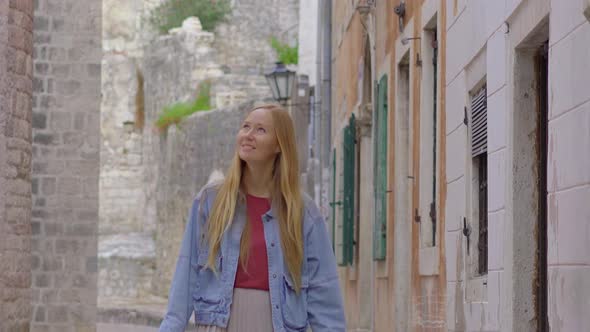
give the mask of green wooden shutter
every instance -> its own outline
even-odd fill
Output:
[[[385,74],[379,82],[377,90],[376,117],[374,124],[376,125],[374,144],[374,191],[375,213],[374,236],[374,246],[373,255],[375,260],[384,260],[386,255],[387,199],[387,125],[388,121],[387,88],[387,77]]]
[[[343,179],[342,226],[342,237],[343,247],[341,265],[351,265],[353,261],[354,243],[354,216],[355,200],[354,196],[355,186],[355,152],[356,130],[355,117],[353,113],[349,120],[348,126],[344,128],[343,143]]]

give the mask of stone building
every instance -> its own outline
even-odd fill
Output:
[[[590,115],[588,86],[590,74],[590,3],[586,0],[550,1],[515,0],[511,1],[379,1],[362,0],[349,2],[332,1],[332,37],[320,39],[332,47],[332,94],[330,146],[333,150],[334,185],[330,200],[335,249],[339,263],[349,329],[363,331],[413,331],[428,330],[475,331],[579,331],[590,325],[585,309],[589,303],[588,241],[590,237],[589,180],[590,159],[585,151],[590,150]]]

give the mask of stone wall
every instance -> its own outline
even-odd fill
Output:
[[[1,1],[0,6],[0,267],[0,331],[29,331],[31,312],[31,268],[30,264],[31,258],[31,138],[32,62],[33,0],[20,0],[18,1]]]
[[[249,100],[264,98],[270,95],[270,90],[264,78],[264,73],[271,71],[277,58],[275,52],[270,45],[270,38],[274,36],[281,41],[293,46],[297,43],[299,20],[299,0],[233,0],[232,5],[232,11],[226,22],[219,25],[215,30],[215,40],[213,45],[216,52],[216,60],[220,65],[225,75],[219,78],[213,87],[212,92],[216,95],[215,102],[216,107],[222,108]]]
[[[150,233],[155,225],[147,223],[144,217],[145,205],[145,197],[142,186],[143,179],[142,136],[144,124],[142,61],[145,47],[156,34],[146,20],[149,11],[162,0],[131,0],[127,1],[105,0],[103,4],[103,26],[102,30],[103,40],[101,126],[101,167],[99,188],[101,201],[99,233],[106,236],[128,232]]]
[[[101,124],[102,141],[101,150],[100,199],[100,235],[110,236],[123,233],[150,233],[155,229],[153,207],[150,203],[150,190],[143,185],[144,176],[150,176],[150,169],[143,171],[147,161],[142,151],[151,149],[151,143],[150,132],[155,115],[148,119],[144,95],[149,90],[158,90],[158,95],[167,95],[166,103],[160,104],[157,112],[169,104],[195,97],[197,83],[205,79],[211,79],[211,102],[213,107],[222,108],[249,100],[269,97],[270,90],[262,73],[271,69],[276,56],[269,43],[269,37],[273,35],[294,45],[296,41],[298,22],[298,0],[264,1],[232,1],[232,14],[218,27],[214,35],[201,30],[198,22],[190,19],[184,27],[159,38],[147,21],[151,10],[164,0],[131,0],[127,1],[105,0],[103,6],[103,48]],[[191,81],[177,81],[177,75],[168,75],[169,82],[151,81],[145,77],[148,71],[164,71],[157,62],[150,61],[155,57],[165,61],[172,61],[176,66],[175,71]],[[169,91],[186,84],[190,84],[190,92]],[[166,52],[179,50],[175,53],[165,54],[159,47],[166,47]],[[150,89],[151,84],[165,84]]]
[[[270,46],[269,40],[273,35],[283,42],[288,42],[291,46],[295,45],[297,39],[299,19],[299,0],[233,0],[232,12],[226,23],[219,25],[215,31],[216,36],[215,47],[219,54],[218,61],[234,72],[247,72],[260,74],[268,64],[272,64],[276,58],[273,50]]]
[[[222,74],[215,63],[211,60],[213,52],[212,48],[213,34],[202,30],[198,19],[185,20],[184,26],[167,35],[156,38],[150,45],[144,45],[143,58],[135,58],[122,54],[106,54],[103,61],[103,75],[110,79],[103,81],[102,126],[102,136],[100,194],[101,207],[100,216],[99,269],[99,295],[100,299],[113,298],[135,298],[149,293],[150,283],[143,280],[151,280],[155,256],[153,236],[156,226],[157,161],[159,157],[159,140],[160,134],[154,124],[164,107],[180,101],[191,101],[197,94],[199,82]],[[131,258],[125,251],[111,250],[118,247],[131,248],[137,254]],[[127,275],[120,269],[122,265],[135,271]],[[131,290],[128,285],[136,283]],[[134,282],[133,276],[140,278]]]
[[[192,86],[190,94],[171,93],[168,104],[179,101],[178,96],[187,99],[194,97],[197,83],[207,78],[212,79],[211,100],[213,107],[222,108],[249,100],[264,98],[271,94],[263,74],[271,69],[276,57],[268,42],[271,34],[284,41],[295,44],[298,21],[298,0],[264,1],[233,1],[231,16],[217,28],[215,40],[212,34],[202,31],[194,20],[168,37],[159,37],[147,21],[151,10],[163,0],[131,0],[127,1],[105,0],[103,4],[103,48],[101,124],[102,141],[101,152],[100,199],[101,203],[99,233],[108,236],[123,233],[149,233],[154,231],[153,207],[149,203],[149,191],[143,186],[145,158],[142,151],[150,148],[150,133],[144,134],[143,130],[151,130],[151,123],[145,116],[143,84],[147,86],[153,83],[145,79],[146,71],[159,70],[155,68],[148,68],[147,58],[153,58],[154,45],[162,46],[171,42],[164,42],[159,39],[177,38],[179,53],[167,55],[175,57],[182,74],[189,73]],[[170,87],[183,86],[184,82],[167,83]],[[182,37],[187,29],[192,31],[188,34],[196,37]],[[266,22],[260,22],[260,17],[266,17]],[[170,76],[171,81],[175,81],[175,76]],[[158,90],[167,88],[160,86]]]
[[[96,309],[98,199],[100,99],[101,72],[100,65],[102,52],[101,41],[101,17],[102,1],[92,0],[48,0],[35,2],[34,20],[33,145],[33,209],[32,213],[33,239],[32,243],[33,293],[32,302],[34,307],[32,331],[58,330],[63,331],[91,331],[95,329]]]

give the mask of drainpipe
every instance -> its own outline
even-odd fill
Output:
[[[321,185],[322,199],[322,206],[327,207],[329,199],[329,175],[331,143],[331,121],[332,117],[331,112],[331,65],[332,37],[331,33],[332,17],[332,0],[322,0],[323,7],[322,24],[322,59],[321,82],[321,100],[320,109],[321,129],[324,130],[320,139],[322,146],[320,152]]]
[[[321,183],[321,167],[320,158],[322,147],[320,138],[322,134],[321,125],[321,113],[322,97],[321,88],[323,80],[322,79],[322,64],[323,40],[322,36],[324,17],[324,10],[323,1],[321,0],[316,3],[318,13],[317,18],[316,35],[317,33],[316,48],[316,54],[315,58],[316,62],[316,80],[314,86],[314,99],[315,103],[312,107],[313,112],[312,117],[313,139],[313,167],[314,199],[316,204],[321,207],[322,206]]]

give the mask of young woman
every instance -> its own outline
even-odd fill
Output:
[[[279,105],[269,104],[254,108],[243,122],[236,137],[236,151],[226,177],[220,184],[203,188],[194,201],[191,209],[170,291],[167,313],[160,327],[161,332],[183,332],[194,311],[198,331],[262,332],[269,331],[305,331],[309,327],[314,331],[345,331],[345,319],[335,260],[324,220],[314,202],[302,193],[299,184],[299,170],[293,122],[288,113]]]

